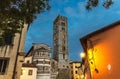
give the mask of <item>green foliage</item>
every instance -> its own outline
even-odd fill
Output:
[[[88,0],[87,2],[86,9],[89,10],[90,10],[94,7],[98,6],[100,0]],[[111,0],[104,0],[103,4],[103,8],[104,7],[108,9],[113,3],[113,1]]]
[[[36,19],[36,14],[38,14],[45,11],[50,9],[49,2],[49,0],[2,0],[4,1],[0,1],[0,46],[9,44],[5,39],[12,36],[13,38],[15,35],[15,33],[20,33],[20,29],[24,27],[24,25],[23,27],[24,23],[27,23],[29,25],[34,21],[32,20]]]

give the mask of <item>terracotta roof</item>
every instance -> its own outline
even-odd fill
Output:
[[[75,63],[81,63],[81,61],[74,61],[70,62],[70,64]]]
[[[23,62],[22,67],[36,67],[36,65],[32,63],[24,63]]]

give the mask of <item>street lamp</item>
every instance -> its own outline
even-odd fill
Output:
[[[81,58],[85,58],[86,56],[87,55],[83,52],[81,52],[80,55]]]
[[[84,79],[84,75],[82,73],[81,78],[82,79]]]
[[[88,68],[84,68],[83,63],[86,57],[86,53],[85,52],[81,52],[80,55],[81,59],[82,57],[82,62],[81,66],[80,66],[82,70],[82,74],[80,75],[80,79],[86,79],[85,76],[85,72],[87,69]]]

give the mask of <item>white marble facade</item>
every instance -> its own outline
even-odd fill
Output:
[[[51,75],[51,71],[50,56],[50,47],[48,45],[44,44],[33,44],[32,48],[30,50],[27,55],[28,56],[32,56],[32,63],[36,64],[37,70],[37,79],[50,79]]]

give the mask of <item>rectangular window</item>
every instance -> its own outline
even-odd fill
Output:
[[[75,66],[75,68],[78,68],[78,66]]]
[[[6,71],[8,66],[9,60],[9,58],[0,58],[0,74],[3,74],[1,75],[5,74]]]
[[[32,75],[33,74],[33,70],[29,70],[28,73],[28,75]]]
[[[3,35],[5,43],[7,44],[5,45],[12,45],[13,41],[13,35],[11,34],[8,33],[10,32],[5,32]]]
[[[62,24],[60,25],[65,26],[65,23],[63,22],[60,23]]]
[[[62,48],[63,52],[64,51],[66,50],[64,45]]]
[[[44,69],[45,70],[49,71],[47,70],[49,70],[49,66],[45,66]]]
[[[73,71],[71,71],[71,74],[73,74]]]
[[[23,68],[21,71],[21,75],[23,75]]]
[[[74,72],[77,74],[77,71]]]
[[[38,61],[38,63],[43,64],[43,61]]]
[[[29,62],[31,61],[27,60],[27,64],[31,63]]]
[[[63,54],[63,59],[65,59],[65,54]]]

